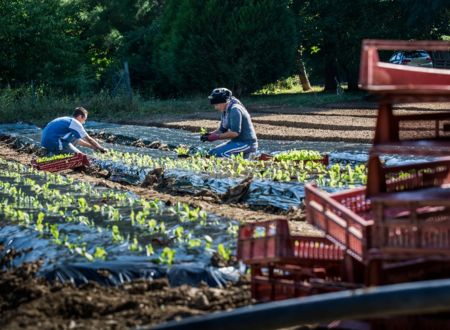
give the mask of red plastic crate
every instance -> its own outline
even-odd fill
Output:
[[[258,269],[254,270],[252,265],[252,277],[251,286],[252,296],[256,301],[261,302],[273,301],[307,296],[317,294],[360,288],[362,285],[342,282],[340,277],[334,277],[330,276],[322,269],[310,269],[300,268],[303,272],[296,272],[286,267],[279,267],[270,269],[270,274],[264,274]]]
[[[440,100],[444,101],[449,99],[450,95],[450,73],[448,70],[432,68],[425,68],[394,64],[381,62],[378,53],[379,50],[415,50],[419,49],[423,50],[436,51],[438,50],[447,52],[450,46],[450,41],[414,41],[392,40],[379,40],[363,39],[360,66],[359,84],[362,89],[366,89],[372,93],[389,94],[390,99],[404,100],[438,101]]]
[[[370,201],[366,197],[365,188],[357,188],[333,194],[330,194],[320,190],[312,184],[307,184],[305,187],[305,201],[307,221],[313,225],[324,231],[328,238],[342,248],[348,253],[359,261],[363,261],[367,252],[367,248],[370,243],[371,235],[370,229],[373,224],[373,218]]]
[[[341,261],[344,255],[342,249],[323,237],[299,236],[291,236],[289,230],[287,219],[277,219],[277,220],[246,224],[240,227],[238,237],[237,258],[248,264],[282,262],[296,263],[320,261]]]
[[[444,157],[431,161],[393,166],[384,166],[381,162],[378,156],[372,156],[369,158],[368,173],[368,178],[366,196],[375,196],[381,193],[408,191],[417,190],[425,188],[442,186],[450,184],[450,157]]]
[[[88,159],[86,155],[81,153],[77,153],[70,157],[47,162],[37,163],[36,160],[32,160],[31,164],[35,169],[51,172],[56,172],[68,169],[73,169],[75,168],[89,166],[90,164]]]
[[[340,283],[343,267],[344,251],[324,237],[296,236],[291,236],[289,230],[287,219],[278,219],[274,220],[241,225],[238,235],[238,248],[237,257],[251,266],[251,279],[252,297],[259,302],[285,299],[341,290],[349,287]]]
[[[238,258],[246,263],[253,263],[264,262],[268,260],[275,261],[284,258],[292,258],[294,254],[290,240],[290,234],[287,220],[283,219],[278,219],[278,220],[253,223],[242,225],[239,229],[238,237],[237,256]]]
[[[307,221],[325,232],[327,238],[344,249],[353,259],[351,268],[345,270],[347,278],[352,278],[356,273],[365,274],[364,284],[378,284],[391,278],[394,283],[403,282],[416,275],[418,279],[425,279],[429,276],[442,276],[446,271],[442,270],[450,261],[450,196],[450,190],[446,189],[443,194],[439,187],[430,188],[424,192],[419,189],[420,197],[417,202],[411,199],[417,192],[400,192],[390,193],[385,199],[372,198],[373,201],[367,200],[364,187],[357,188],[334,194],[330,194],[320,190],[312,184],[306,184],[305,189],[305,201],[307,217]],[[442,269],[435,270],[423,267],[419,264],[409,267],[413,260],[434,261],[436,258],[442,262]],[[441,198],[440,194],[447,197]]]

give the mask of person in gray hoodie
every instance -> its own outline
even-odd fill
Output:
[[[234,154],[243,154],[244,158],[248,158],[250,154],[256,152],[258,147],[258,143],[256,133],[249,114],[245,107],[238,99],[233,96],[231,91],[225,88],[215,88],[208,97],[215,109],[221,112],[221,119],[219,127],[214,131],[201,135],[201,141],[210,142],[218,140],[230,140],[215,147],[209,151],[210,156],[223,157],[229,157]]]

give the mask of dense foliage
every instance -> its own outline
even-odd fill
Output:
[[[444,35],[450,35],[450,7],[447,0],[362,0],[346,1],[326,0],[316,1],[294,0],[292,6],[297,15],[302,38],[302,46],[307,50],[302,53],[311,60],[309,64],[318,74],[324,78],[325,90],[336,90],[335,76],[339,81],[348,81],[349,89],[357,89],[361,40],[366,39],[439,39]]]
[[[70,13],[66,11],[66,7],[58,0],[43,0],[38,2],[29,0],[0,1],[0,58],[0,81],[3,83],[7,82],[11,84],[18,85],[35,80],[39,80],[46,83],[53,79],[64,79],[76,76],[81,67],[80,57],[82,50],[77,33],[78,26],[73,21]]]
[[[166,2],[166,10],[161,21],[161,31],[158,41],[158,55],[156,62],[165,85],[178,91],[193,93],[218,86],[227,86],[240,94],[244,92],[251,92],[292,72],[296,48],[296,34],[293,16],[287,5],[287,1],[260,0],[256,1],[235,0],[231,1],[211,0],[207,1],[199,0],[171,0]]]
[[[124,61],[129,64],[132,87],[147,95],[170,96],[205,94],[210,88],[222,85],[244,94],[257,90],[266,84],[272,83],[293,73],[295,68],[297,50],[303,50],[303,58],[315,82],[324,83],[328,90],[334,89],[335,79],[348,81],[350,88],[356,88],[361,39],[367,38],[412,39],[439,39],[449,34],[450,11],[447,0],[360,0],[348,1],[324,0],[316,1],[294,0],[110,0],[10,0],[0,2],[0,87],[24,87],[74,95],[91,95],[103,89],[116,96],[124,81]]]

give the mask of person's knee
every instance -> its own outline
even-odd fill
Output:
[[[238,155],[238,153],[235,153],[231,152],[228,150],[229,151],[225,151],[223,154],[223,156],[228,158],[232,156],[233,155]]]

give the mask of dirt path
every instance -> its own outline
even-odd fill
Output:
[[[359,101],[350,103],[332,104],[316,108],[308,107],[293,107],[260,105],[248,107],[259,139],[295,140],[314,141],[329,141],[359,143],[370,143],[373,138],[373,132],[375,127],[377,111],[377,104],[370,102]],[[205,112],[171,115],[163,115],[156,118],[149,118],[129,119],[121,123],[186,129],[197,133],[202,127],[211,130],[216,129],[220,116],[213,109],[209,112]],[[422,103],[418,104],[406,104],[394,106],[395,112],[405,114],[426,112],[430,110],[437,111],[450,110],[450,103]]]

